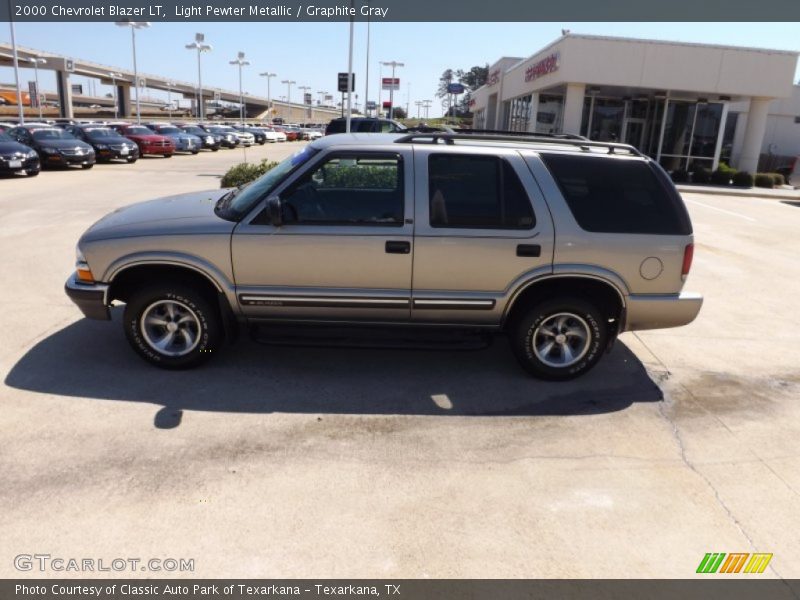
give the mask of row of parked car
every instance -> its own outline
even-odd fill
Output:
[[[62,120],[57,122],[37,122],[24,124],[0,123],[0,174],[23,172],[30,176],[38,175],[42,168],[77,166],[88,170],[98,162],[123,161],[134,164],[143,155],[158,155],[168,158],[177,152],[196,154],[203,150],[217,151],[221,148],[231,148],[299,140],[313,140],[323,135],[319,129],[269,125],[264,126],[212,123],[153,123],[135,124],[124,122],[110,122]]]

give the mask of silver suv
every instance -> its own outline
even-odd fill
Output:
[[[110,303],[125,302],[124,331],[134,350],[149,362],[165,368],[190,368],[213,356],[241,325],[263,323],[436,326],[506,332],[520,364],[536,377],[567,380],[589,371],[622,331],[682,326],[692,321],[701,309],[702,296],[681,291],[691,265],[693,246],[691,221],[679,194],[661,167],[629,146],[565,137],[514,137],[487,134],[413,133],[333,135],[313,142],[256,181],[237,189],[188,194],[148,201],[117,210],[94,224],[79,240],[76,273],[67,281],[66,292],[88,318],[110,319]]]

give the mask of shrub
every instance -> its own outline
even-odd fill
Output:
[[[711,174],[709,170],[703,167],[697,167],[692,173],[692,182],[698,184],[706,184],[710,182],[711,178]]]
[[[726,170],[719,168],[711,174],[711,182],[718,185],[723,185],[725,186],[730,185],[731,181],[737,172],[737,171],[732,169]]]
[[[772,188],[774,184],[774,180],[771,173],[756,173],[754,181],[756,187],[768,188]]]
[[[783,174],[774,172],[769,174],[773,177],[773,185],[776,186],[781,186],[786,184],[785,178]]]
[[[733,185],[743,187],[752,187],[754,183],[753,175],[748,172],[744,171],[740,171],[735,173],[732,177]]]
[[[230,168],[221,179],[221,188],[237,187],[250,182],[260,177],[268,171],[275,167],[278,163],[264,159],[259,164],[247,163],[241,163]]]
[[[670,173],[673,182],[678,183],[685,183],[689,181],[689,173],[684,169],[679,169],[674,171]]]

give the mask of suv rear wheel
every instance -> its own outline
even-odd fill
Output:
[[[208,359],[221,345],[223,334],[219,316],[213,306],[197,291],[185,286],[163,284],[140,290],[128,301],[124,313],[124,328],[127,339],[136,352],[151,364],[168,369],[178,369],[194,367]]]
[[[576,298],[565,297],[548,300],[534,306],[512,325],[509,332],[513,351],[521,365],[534,376],[550,380],[565,380],[577,377],[589,371],[600,359],[608,340],[607,324],[602,312],[590,303]]]

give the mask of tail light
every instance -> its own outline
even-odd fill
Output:
[[[685,281],[690,271],[693,259],[694,248],[694,244],[690,243],[685,246],[683,260],[681,275],[683,281]]]

